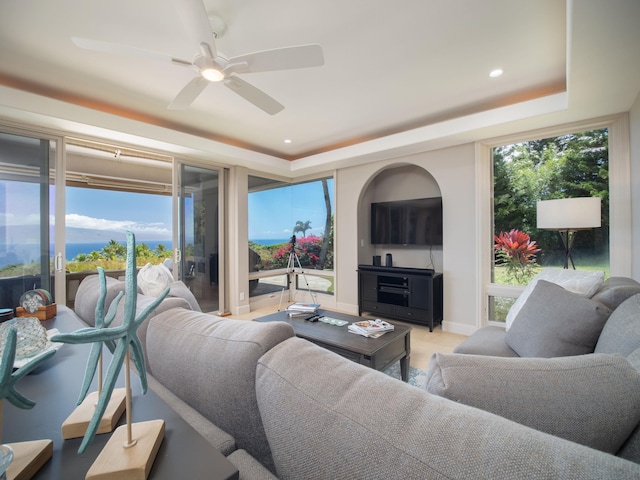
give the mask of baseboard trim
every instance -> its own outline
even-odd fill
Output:
[[[458,323],[454,322],[444,321],[442,324],[442,331],[446,332],[464,335],[469,336],[474,333],[477,329],[476,327],[471,325]]]

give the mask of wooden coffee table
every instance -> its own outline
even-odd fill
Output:
[[[288,323],[292,326],[296,335],[353,361],[383,372],[396,362],[400,361],[402,381],[408,382],[410,358],[410,337],[411,327],[394,324],[394,331],[388,332],[378,338],[369,338],[348,332],[347,325],[340,327],[319,321],[315,322],[306,321],[304,316],[294,317],[289,317],[286,312],[282,311],[255,319],[260,322],[281,321]],[[327,317],[345,320],[352,323],[363,319],[360,317],[321,309],[316,313]]]

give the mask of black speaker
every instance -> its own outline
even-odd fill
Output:
[[[373,258],[373,266],[381,266],[381,256],[379,255],[374,255]]]
[[[386,261],[385,266],[390,267],[394,266],[393,265],[392,255],[391,253],[387,253],[386,256]]]

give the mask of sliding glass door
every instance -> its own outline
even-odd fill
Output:
[[[53,278],[54,261],[54,236],[50,219],[55,218],[55,170],[57,142],[53,140],[9,133],[0,133],[0,308],[14,308],[19,305],[20,298],[24,292],[37,288],[43,288],[55,295],[56,283]],[[63,276],[61,263],[57,268]]]
[[[220,222],[222,192],[221,171],[182,164],[179,171],[179,246],[180,252],[179,277],[192,291],[204,313],[224,310],[222,289],[223,279],[221,275],[224,270],[221,242],[221,220]]]

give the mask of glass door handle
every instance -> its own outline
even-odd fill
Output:
[[[63,265],[62,258],[62,254],[63,253],[59,252],[55,255],[54,262],[54,269],[59,272],[63,271],[62,270],[62,263]]]

